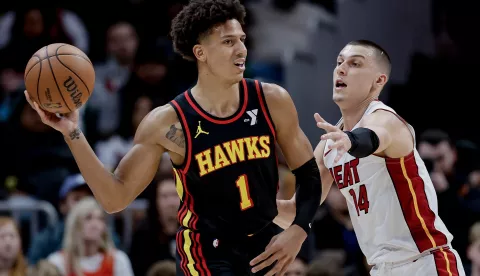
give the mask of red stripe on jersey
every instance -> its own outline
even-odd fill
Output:
[[[406,222],[419,251],[420,252],[439,246],[447,244],[447,237],[435,228],[434,223],[436,217],[435,213],[431,210],[425,191],[425,184],[423,180],[419,175],[414,153],[413,152],[405,157],[399,158],[386,158],[386,165],[396,191]]]

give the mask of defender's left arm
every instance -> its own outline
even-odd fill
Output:
[[[296,178],[296,216],[292,224],[300,226],[307,234],[309,233],[310,225],[320,203],[322,188],[319,169],[315,160],[312,146],[308,139],[300,127],[296,108],[290,96],[286,90],[278,85],[270,84],[263,84],[263,89],[269,111],[275,126],[276,134],[276,138],[288,165],[292,171]]]

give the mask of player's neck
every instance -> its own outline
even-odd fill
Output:
[[[239,88],[238,83],[224,82],[218,80],[218,77],[214,76],[210,73],[206,73],[200,74],[196,85],[191,90],[192,93],[195,99],[203,109],[210,113],[216,114],[218,116],[234,109],[234,113],[239,105],[240,98],[239,95]]]
[[[371,98],[368,98],[363,101],[351,107],[345,108],[340,108],[342,114],[343,122],[343,130],[350,130],[360,121],[369,105],[375,99]]]

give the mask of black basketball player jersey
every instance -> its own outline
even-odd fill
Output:
[[[240,103],[238,110],[232,115],[226,118],[215,117],[203,110],[193,97],[189,89],[170,102],[174,108],[181,123],[185,137],[186,151],[185,162],[180,166],[173,165],[177,190],[182,202],[178,214],[179,223],[186,228],[218,234],[226,234],[249,235],[254,234],[270,223],[277,214],[276,195],[278,188],[278,166],[275,148],[275,129],[267,107],[260,81],[244,79],[239,83]]]

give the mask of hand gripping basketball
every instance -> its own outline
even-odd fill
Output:
[[[55,129],[60,132],[65,136],[69,135],[71,133],[78,128],[79,110],[74,110],[73,112],[60,115],[46,111],[40,108],[36,102],[31,99],[29,94],[25,89],[24,93],[27,100],[31,107],[37,112],[40,117],[42,122],[47,125]]]
[[[328,146],[328,150],[335,149],[337,150],[337,155],[334,160],[334,163],[338,162],[341,158],[352,146],[351,142],[347,134],[342,131],[339,127],[331,125],[331,124],[326,122],[318,113],[314,113],[314,117],[317,123],[317,127],[324,129],[327,133],[321,136],[321,140],[326,140],[331,139],[334,143]]]

